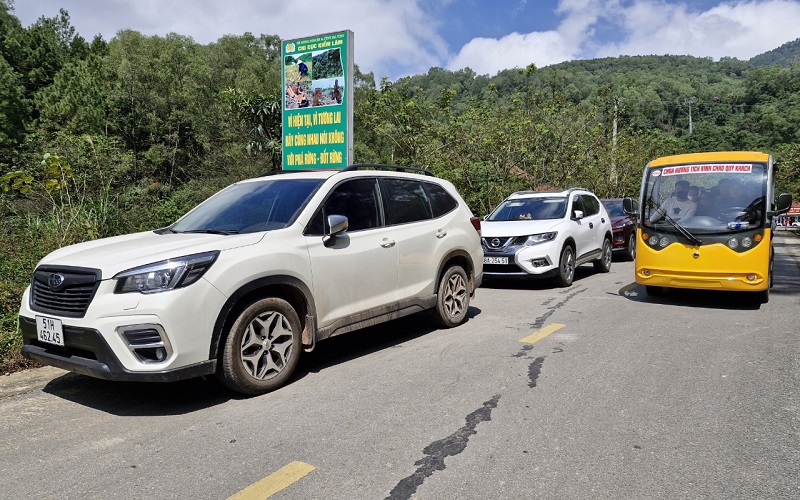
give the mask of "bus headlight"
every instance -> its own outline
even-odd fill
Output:
[[[655,247],[658,243],[658,236],[656,235],[652,235],[648,240],[648,244],[653,247]]]
[[[669,239],[666,237],[662,237],[659,241],[659,246],[663,248],[669,245]]]
[[[753,244],[753,240],[749,237],[744,237],[743,239],[742,237],[741,245],[746,248],[750,248],[752,245]]]
[[[731,249],[735,249],[738,247],[739,243],[737,239],[735,238],[730,238],[727,243],[728,245]]]

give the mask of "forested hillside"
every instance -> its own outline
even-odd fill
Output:
[[[749,62],[754,66],[760,66],[779,65],[789,67],[800,60],[800,39],[785,43],[777,48],[754,57]]]
[[[59,246],[93,238],[162,227],[229,182],[280,168],[280,41],[277,36],[242,33],[204,46],[178,34],[157,38],[126,30],[110,40],[86,40],[73,30],[67,11],[24,28],[4,0],[0,0],[0,280],[0,372],[20,365],[16,317],[19,300],[37,260]],[[800,65],[759,67],[734,59],[713,60],[682,56],[645,56],[570,62],[548,67],[507,70],[493,76],[432,68],[426,73],[392,82],[355,71],[355,161],[398,164],[430,169],[455,183],[476,214],[485,214],[512,190],[585,186],[606,197],[635,193],[646,161],[668,153],[722,149],[756,149],[771,152],[782,164],[778,187],[800,199]]]

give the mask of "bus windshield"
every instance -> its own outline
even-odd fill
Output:
[[[766,163],[705,163],[685,164],[652,168],[648,170],[643,188],[642,226],[663,232],[701,234],[713,234],[728,233],[763,227],[765,223],[766,200],[768,180],[768,171]]]

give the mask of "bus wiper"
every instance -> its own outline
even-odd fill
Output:
[[[685,237],[696,246],[700,246],[702,242],[684,227],[677,221],[672,218],[661,208],[655,209],[662,214],[664,220],[665,220],[681,233]],[[652,208],[655,204],[652,199],[653,198],[648,198],[647,201],[648,205]]]
[[[209,234],[230,235],[237,234],[240,232],[237,230],[223,230],[207,228],[205,229],[198,229],[183,231],[180,233],[192,233]]]

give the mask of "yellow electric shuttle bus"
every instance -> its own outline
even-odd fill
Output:
[[[759,152],[709,152],[677,155],[657,158],[646,166],[643,176],[638,208],[630,197],[623,201],[625,211],[638,217],[637,248],[635,259],[635,281],[645,286],[648,295],[660,295],[665,287],[752,292],[759,302],[767,303],[772,282],[773,249],[772,244],[772,218],[787,211],[791,205],[791,194],[781,194],[776,201],[774,190],[775,163],[771,155]]]

